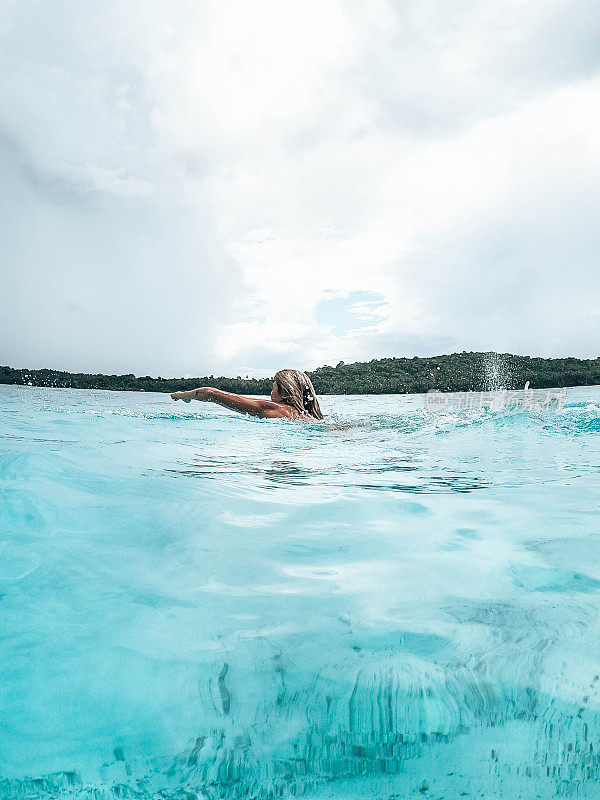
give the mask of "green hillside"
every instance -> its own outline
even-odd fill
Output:
[[[474,391],[498,388],[522,388],[528,381],[532,388],[542,388],[600,384],[600,358],[585,360],[574,358],[548,359],[507,354],[463,352],[426,358],[391,358],[321,367],[309,373],[319,394],[364,394],[417,393],[435,389],[446,391]],[[257,379],[207,376],[186,379],[143,376],[70,373],[47,369],[35,370],[0,367],[0,383],[53,387],[165,392],[207,385],[242,394],[270,394],[272,378]]]

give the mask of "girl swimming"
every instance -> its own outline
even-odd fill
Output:
[[[194,390],[171,393],[171,399],[187,402],[194,400],[214,402],[232,410],[264,418],[284,418],[303,421],[322,420],[323,418],[313,385],[306,373],[297,370],[285,369],[276,373],[271,394],[271,401],[256,399],[234,394],[211,387],[201,387]]]

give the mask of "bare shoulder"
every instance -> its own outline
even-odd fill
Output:
[[[270,401],[262,401],[261,415],[265,418],[276,418],[299,419],[299,415],[293,409],[288,406]]]

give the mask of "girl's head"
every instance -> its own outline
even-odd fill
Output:
[[[313,385],[309,377],[303,372],[286,368],[276,373],[271,396],[273,401],[290,405],[301,414],[306,414],[319,420],[323,418]]]

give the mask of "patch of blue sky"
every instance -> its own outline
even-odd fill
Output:
[[[381,294],[365,291],[349,292],[345,297],[332,297],[323,299],[316,307],[316,319],[318,323],[332,326],[335,335],[342,335],[351,330],[361,329],[374,326],[386,317],[381,311],[385,301]]]

